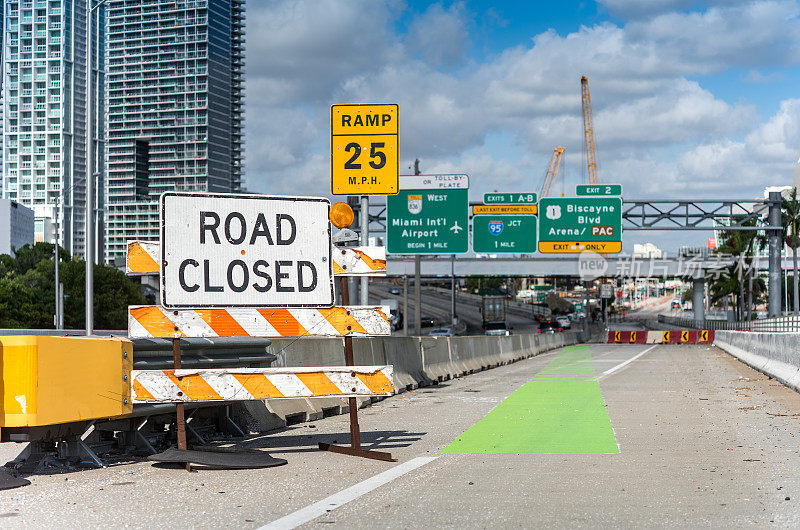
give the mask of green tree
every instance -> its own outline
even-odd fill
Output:
[[[758,297],[763,291],[763,281],[754,277],[755,269],[753,262],[755,252],[764,248],[766,244],[766,238],[756,230],[756,219],[751,219],[742,224],[754,228],[750,230],[723,230],[720,235],[721,245],[717,248],[718,253],[733,256],[735,261],[726,274],[721,275],[711,286],[712,295],[711,299],[712,303],[716,303],[726,295],[733,295],[736,301],[737,319],[745,320],[745,308],[749,319],[752,315],[752,310],[755,293],[757,302]]]
[[[39,243],[31,247],[23,247],[15,258],[0,255],[0,327],[49,329],[54,327],[55,282],[53,252],[54,245]],[[125,329],[127,325],[127,306],[153,303],[141,294],[140,286],[115,268],[102,265],[94,265],[94,303],[95,325],[97,329]],[[60,264],[60,281],[64,284],[65,300],[64,307],[66,328],[79,329],[85,326],[85,262],[70,260],[68,254],[61,249],[60,256],[67,259]]]
[[[35,267],[39,263],[44,260],[53,260],[54,252],[54,244],[41,242],[37,242],[32,246],[27,244],[15,251],[15,268],[16,272],[21,274]],[[59,246],[59,256],[62,262],[70,259],[69,253],[64,249]]]

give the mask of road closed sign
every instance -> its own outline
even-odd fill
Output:
[[[168,192],[161,195],[160,266],[162,303],[166,308],[239,307],[309,307],[332,306],[334,302],[330,225],[328,218],[330,203],[328,199],[313,197],[288,197],[233,194],[209,194]]]

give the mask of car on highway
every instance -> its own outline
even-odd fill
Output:
[[[563,331],[563,329],[557,321],[553,320],[547,320],[539,323],[538,333],[543,334],[553,334],[558,333]]]
[[[424,315],[420,316],[421,327],[432,327],[437,325],[437,323],[436,319],[430,316]]]
[[[511,331],[506,326],[505,322],[493,322],[484,324],[484,334],[488,336],[506,336],[511,335]]]
[[[560,316],[555,319],[556,322],[564,329],[570,329],[571,327],[571,322],[569,318],[565,316]]]
[[[400,293],[400,292],[399,288],[395,287],[393,287],[389,289],[389,293],[393,295],[399,295]]]
[[[430,331],[428,336],[435,337],[453,337],[454,335],[452,329],[448,328],[438,328]]]

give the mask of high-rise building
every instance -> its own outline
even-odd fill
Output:
[[[126,241],[136,239],[157,240],[159,232],[158,198],[161,193],[170,190],[213,192],[238,192],[242,186],[241,150],[244,50],[244,0],[108,0],[107,5],[108,26],[107,113],[108,118],[106,204],[106,263],[112,263],[125,254]]]
[[[45,230],[41,236],[52,242],[56,236],[60,244],[74,255],[84,255],[84,242],[86,151],[86,0],[3,0],[3,78],[2,82],[3,122],[3,195],[34,210],[38,226],[53,226],[54,230]],[[93,92],[94,115],[101,118],[93,122],[96,156],[102,166],[103,99],[99,96],[103,81],[104,15],[102,7],[95,11],[93,53],[95,79],[98,84]],[[103,197],[102,186],[97,185],[98,197]]]
[[[0,254],[8,254],[13,256],[16,250],[27,244],[32,245],[34,242],[34,212],[30,209],[10,199],[0,199]]]

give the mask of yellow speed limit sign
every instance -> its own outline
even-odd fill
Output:
[[[331,191],[333,195],[353,195],[398,194],[398,104],[346,104],[331,106]]]

